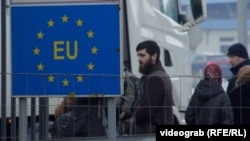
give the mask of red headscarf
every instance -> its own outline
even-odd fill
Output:
[[[204,79],[207,80],[211,80],[216,82],[220,84],[222,84],[222,73],[221,69],[217,64],[213,63],[209,63],[206,67],[204,71]]]

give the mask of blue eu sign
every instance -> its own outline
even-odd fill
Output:
[[[64,96],[74,92],[76,96],[87,96],[96,95],[111,96],[120,95],[120,45],[119,8],[117,4],[94,4],[90,5],[56,5],[34,6],[11,6],[11,33],[12,55],[12,96],[22,97],[33,96],[38,96],[42,97],[51,96]]]

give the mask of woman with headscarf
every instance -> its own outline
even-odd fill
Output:
[[[225,92],[221,85],[222,81],[222,75],[220,67],[216,64],[212,63],[207,65],[204,71],[204,79],[201,80],[195,89],[194,93],[191,98],[189,105],[185,114],[185,119],[187,124],[190,125],[228,125],[233,124],[233,114],[232,112],[230,100],[228,96]]]
[[[236,86],[229,94],[233,111],[234,117],[234,123],[238,125],[249,125],[250,123],[250,83],[250,65],[245,65],[247,66],[244,66],[239,70],[236,82]]]

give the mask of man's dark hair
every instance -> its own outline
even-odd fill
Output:
[[[145,40],[147,41],[144,41],[138,44],[138,45],[136,49],[136,51],[143,50],[141,49],[146,49],[146,51],[151,57],[155,52],[157,55],[156,61],[159,62],[160,54],[160,49],[158,45],[155,41],[149,40]]]

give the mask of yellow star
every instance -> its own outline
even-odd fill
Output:
[[[78,82],[83,82],[83,76],[79,75],[76,77]]]
[[[38,66],[37,64],[38,71],[43,71],[44,70],[44,66],[41,62]]]
[[[95,47],[91,48],[92,54],[97,54],[98,49],[94,46]]]
[[[88,70],[93,70],[94,68],[94,66],[91,61],[87,66],[88,68]]]
[[[67,15],[62,16],[64,17],[60,17],[62,18],[62,22],[65,23],[67,23],[69,18],[68,16],[67,18]]]
[[[69,96],[72,100],[75,96],[75,93],[76,92],[72,91]]]
[[[43,39],[44,34],[40,31],[41,32],[37,33],[38,40],[39,39]]]
[[[91,30],[87,32],[88,38],[93,38],[94,34],[94,32],[92,32]]]
[[[76,22],[78,27],[82,27],[83,25],[83,21],[80,19],[79,18]]]
[[[66,78],[62,81],[63,85],[64,86],[68,86],[69,84],[69,82]]]
[[[37,46],[34,50],[33,48],[34,55],[39,55],[40,51],[40,50]]]
[[[54,23],[55,23],[51,18],[48,22],[48,27],[54,27]]]
[[[55,77],[52,75],[51,74],[48,78],[49,82],[54,82]]]

